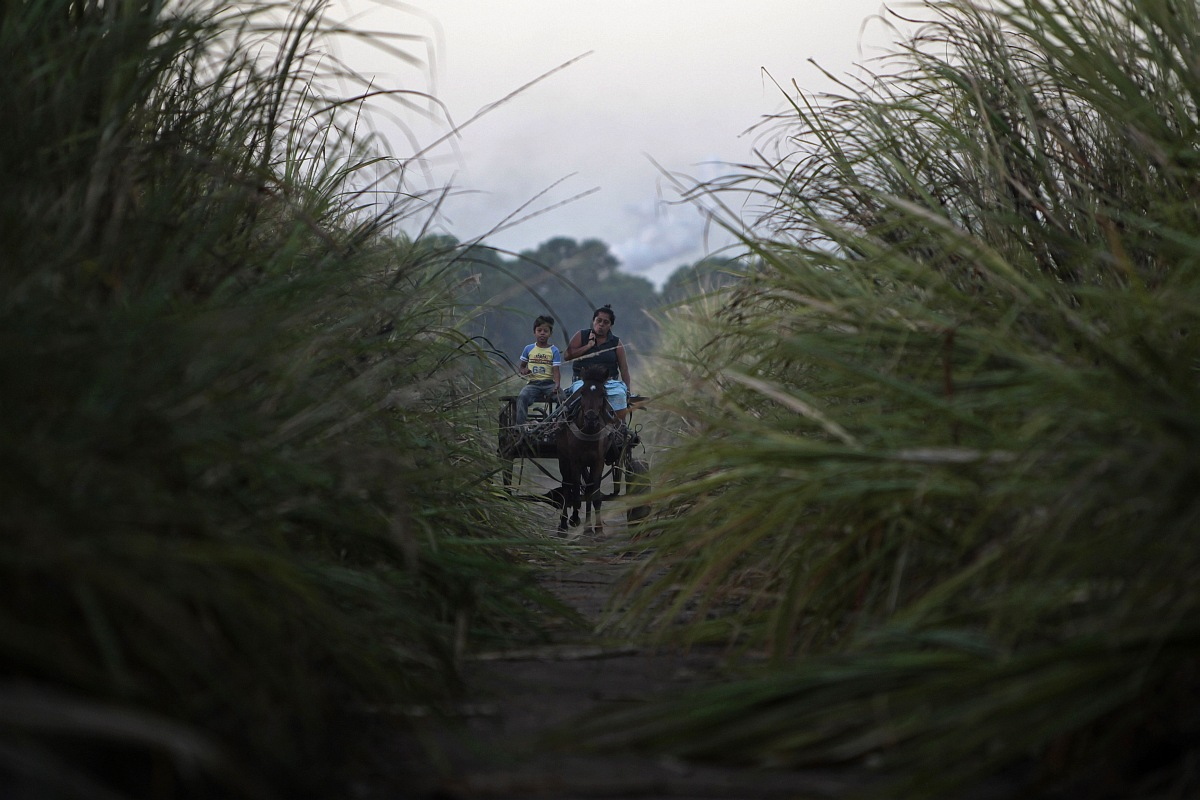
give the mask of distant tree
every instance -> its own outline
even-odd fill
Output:
[[[485,246],[469,247],[459,258],[458,274],[464,283],[461,298],[468,332],[495,353],[495,362],[507,370],[531,336],[532,319],[546,313],[555,319],[554,342],[564,348],[572,333],[589,325],[593,309],[605,304],[611,305],[618,315],[617,334],[630,343],[630,356],[634,363],[656,343],[656,329],[648,313],[659,305],[659,297],[651,281],[622,271],[619,259],[598,238],[580,241],[567,237],[555,237],[510,259]]]
[[[690,265],[682,265],[669,276],[662,289],[662,301],[664,305],[676,304],[694,296],[708,294],[720,288],[738,283],[749,270],[746,261],[736,258],[707,258]]]
[[[460,296],[466,329],[502,369],[512,368],[521,349],[531,341],[532,319],[546,313],[555,320],[554,342],[563,348],[575,331],[589,326],[593,310],[608,303],[618,315],[615,331],[627,344],[633,368],[658,345],[660,334],[656,314],[660,309],[737,283],[759,267],[744,258],[709,258],[679,267],[671,274],[660,293],[649,279],[626,272],[607,244],[599,239],[578,240],[568,237],[554,237],[511,258],[483,244],[464,249],[455,256],[455,275],[463,287]]]

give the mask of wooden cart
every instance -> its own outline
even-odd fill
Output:
[[[554,414],[558,409],[557,401],[540,401],[531,405],[524,430],[516,427],[516,396],[501,396],[498,423],[498,453],[504,462],[501,473],[502,484],[507,492],[514,493],[526,461],[530,462],[543,474],[557,480],[556,474],[551,474],[538,460],[551,460],[557,462],[556,426]],[[611,478],[613,491],[604,495],[605,499],[618,498],[622,493],[631,497],[649,490],[648,464],[635,454],[641,440],[632,424],[632,412],[627,421],[629,434],[619,446],[611,447],[606,458],[607,470],[605,476]],[[627,520],[632,523],[648,517],[650,509],[647,504],[628,507]],[[630,399],[630,407],[633,411],[645,398],[634,394]]]

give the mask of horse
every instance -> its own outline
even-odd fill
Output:
[[[607,372],[604,367],[588,366],[582,372],[583,385],[566,403],[567,422],[558,429],[556,443],[563,493],[558,531],[565,532],[568,526],[568,508],[572,509],[570,526],[579,525],[581,500],[585,507],[585,518],[594,532],[603,529],[600,515],[601,499],[600,484],[604,471],[605,457],[616,416],[608,402],[605,384]],[[593,508],[596,516],[592,523]]]

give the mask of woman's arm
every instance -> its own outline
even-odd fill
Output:
[[[621,378],[625,382],[629,395],[633,394],[631,378],[627,364],[625,348],[623,343],[617,344],[616,353],[618,365]]]
[[[583,331],[579,331],[573,337],[568,346],[564,359],[568,361],[576,359],[590,350],[594,345],[594,339],[590,335],[586,344],[582,338]]]

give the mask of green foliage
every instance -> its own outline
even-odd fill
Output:
[[[564,351],[573,333],[590,326],[593,310],[603,305],[612,305],[618,319],[613,331],[625,341],[632,369],[653,349],[658,333],[649,314],[659,306],[658,294],[650,280],[622,272],[618,260],[600,240],[577,241],[563,236],[546,241],[534,250],[524,252],[510,260],[483,246],[469,248],[459,261],[460,275],[476,278],[463,301],[475,310],[467,329],[485,340],[500,363],[514,363],[525,345],[533,341],[532,326],[536,316],[547,314],[556,320],[552,342]]]
[[[710,257],[694,264],[682,266],[674,271],[665,282],[662,289],[662,300],[665,305],[669,306],[690,301],[696,298],[706,297],[719,292],[726,287],[738,284],[748,275],[755,271],[737,258],[720,258]]]
[[[472,398],[479,354],[456,327],[456,285],[438,246],[385,236],[405,206],[372,209],[358,192],[364,172],[379,165],[356,108],[326,93],[325,83],[354,77],[320,72],[325,31],[316,6],[94,4],[63,1],[7,4],[0,25],[0,49],[13,76],[0,90],[14,116],[0,145],[0,339],[3,537],[0,541],[0,784],[24,796],[324,796],[344,790],[375,708],[434,708],[454,694],[458,658],[477,643],[534,634],[546,603],[526,578],[521,516],[489,483],[494,435]]]
[[[655,743],[667,750],[779,764],[864,763],[880,765],[889,796],[958,796],[966,783],[1018,765],[1021,793],[1074,790],[1179,796],[1194,792],[1196,640],[1200,451],[1200,397],[1197,392],[1200,226],[1194,199],[1200,21],[1195,4],[1125,0],[1078,9],[1054,2],[1010,3],[991,13],[960,2],[927,7],[933,19],[894,62],[896,70],[842,96],[798,97],[779,141],[785,152],[742,180],[762,210],[759,237],[746,242],[765,268],[710,316],[694,303],[689,324],[709,337],[675,344],[673,369],[691,389],[675,396],[680,429],[698,432],[657,465],[656,495],[670,513],[639,534],[650,557],[630,581],[633,617],[651,631],[680,620],[689,639],[725,641],[768,654],[775,671],[764,680],[620,719],[618,741]]]

